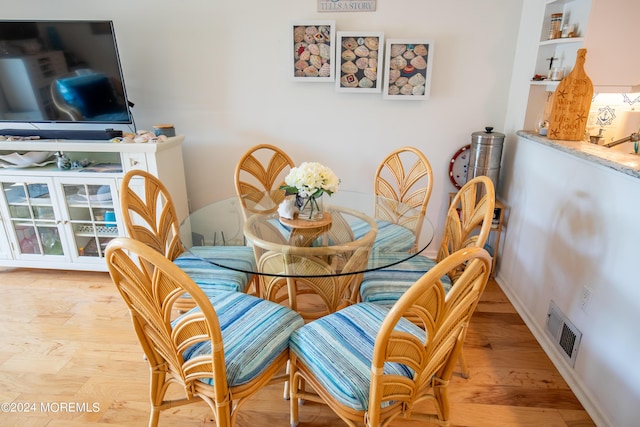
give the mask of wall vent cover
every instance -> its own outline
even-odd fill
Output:
[[[552,338],[553,342],[556,347],[571,366],[574,367],[582,334],[569,320],[560,310],[555,303],[551,300],[547,320],[547,331]]]

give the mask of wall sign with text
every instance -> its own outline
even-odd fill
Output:
[[[318,0],[318,12],[371,12],[376,10],[376,0]]]

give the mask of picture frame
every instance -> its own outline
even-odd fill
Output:
[[[430,95],[433,60],[434,44],[432,40],[422,39],[387,39],[386,46],[383,95],[383,99],[394,100],[423,100],[428,99]]]
[[[338,31],[336,37],[336,62],[335,79],[336,91],[341,92],[370,93],[381,93],[383,84],[382,74],[384,55],[384,32],[370,32]]]
[[[319,20],[317,21],[299,21],[291,23],[291,47],[290,51],[291,77],[294,81],[315,82],[333,82],[335,78],[334,64],[335,60],[335,38],[336,28],[334,20]]]

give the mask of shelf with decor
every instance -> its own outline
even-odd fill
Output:
[[[584,45],[591,4],[591,0],[551,0],[542,5],[543,9],[534,68],[529,77],[529,94],[524,123],[524,129],[536,129],[539,124],[544,121],[545,107],[563,77],[571,71],[575,62],[578,49],[582,48]],[[552,15],[562,14],[558,25],[559,33],[552,30]],[[572,38],[568,33],[572,27]],[[544,79],[538,80],[539,75]],[[553,73],[555,79],[551,79]]]

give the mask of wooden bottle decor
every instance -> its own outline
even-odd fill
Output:
[[[573,69],[559,84],[555,92],[549,123],[548,139],[578,141],[583,139],[593,95],[593,86],[591,80],[585,72],[584,67],[586,56],[586,49],[578,49],[576,61]]]

